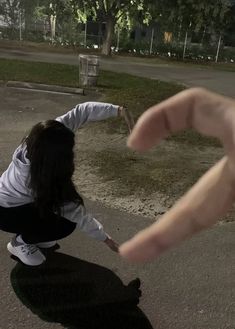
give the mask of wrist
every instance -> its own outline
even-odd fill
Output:
[[[111,239],[111,238],[106,232],[105,234],[106,236],[104,240],[103,239],[103,243],[104,241],[105,243]]]

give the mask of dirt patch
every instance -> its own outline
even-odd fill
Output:
[[[206,171],[223,156],[223,148],[210,146],[201,147],[178,143],[174,141],[170,140],[162,142],[157,148],[143,155],[127,149],[126,144],[126,132],[122,131],[118,134],[114,134],[110,135],[106,134],[102,128],[102,124],[94,123],[79,130],[77,134],[77,141],[75,150],[77,167],[74,178],[80,192],[87,198],[101,202],[106,206],[126,211],[133,214],[142,215],[146,217],[157,217],[166,212],[179,197]],[[232,213],[222,220],[232,220],[234,214]]]

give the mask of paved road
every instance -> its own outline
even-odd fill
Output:
[[[9,257],[6,247],[11,235],[0,231],[0,251],[1,255],[0,278],[1,295],[0,302],[1,315],[0,320],[0,329],[56,329],[63,328],[76,329],[220,329],[235,329],[235,223],[222,225],[201,234],[151,264],[135,266],[127,264],[104,245],[88,238],[77,231],[69,237],[60,242],[60,249],[49,254],[46,265],[36,269],[32,269],[17,263]],[[9,162],[13,151],[27,130],[37,121],[57,116],[78,102],[85,101],[85,96],[67,96],[0,88],[1,105],[0,110],[0,171],[4,170]],[[120,242],[124,241],[140,229],[150,224],[152,220],[105,208],[101,205],[87,200],[87,206],[105,226],[107,232]],[[137,277],[141,279],[142,296],[137,306],[137,289],[127,285]],[[87,95],[91,100],[95,100],[94,96]]]
[[[216,70],[190,67],[182,67],[170,64],[151,64],[133,61],[129,58],[121,57],[116,57],[113,59],[109,59],[101,58],[101,68],[105,70],[128,73],[138,76],[151,78],[152,79],[157,79],[165,81],[171,81],[184,84],[189,87],[196,86],[204,87],[217,92],[231,97],[235,97],[235,72],[228,72]],[[75,55],[67,54],[27,52],[20,50],[5,49],[1,48],[0,51],[0,57],[5,58],[15,58],[27,60],[47,62],[62,63],[78,65],[78,57]]]

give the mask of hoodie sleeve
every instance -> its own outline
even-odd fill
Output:
[[[104,241],[108,236],[105,232],[101,223],[92,216],[91,214],[87,213],[85,208],[83,205],[79,205],[79,206],[72,202],[71,202],[66,204],[66,205],[62,207],[62,215],[67,219],[75,223],[77,223],[77,228],[91,237],[95,239],[100,241]]]
[[[74,132],[83,125],[88,122],[104,120],[108,118],[117,116],[119,106],[108,103],[96,102],[86,102],[77,105],[72,110],[61,116],[56,118],[56,120],[62,123]]]

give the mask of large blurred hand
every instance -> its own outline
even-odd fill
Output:
[[[157,144],[164,138],[175,132],[188,128],[194,128],[200,133],[219,138],[224,146],[226,155],[199,180],[161,219],[146,229],[140,232],[133,238],[122,245],[119,249],[120,254],[128,260],[137,262],[151,260],[166,250],[195,233],[214,224],[220,216],[224,215],[231,207],[235,199],[235,101],[200,88],[193,88],[182,92],[155,106],[146,111],[139,119],[128,141],[128,146],[139,151],[145,151]]]

